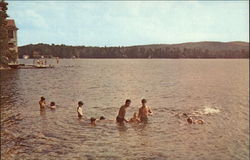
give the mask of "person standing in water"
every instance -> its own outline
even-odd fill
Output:
[[[42,96],[39,102],[40,108],[40,110],[45,110],[46,104],[44,96],[43,98]]]
[[[148,120],[148,116],[153,114],[151,110],[147,105],[146,107],[147,100],[146,99],[142,99],[141,101],[142,105],[139,109],[139,111],[138,118],[139,118],[141,122],[147,122]]]
[[[83,108],[82,108],[84,103],[81,101],[80,102],[79,100],[77,109],[78,117],[78,118],[82,118],[83,116]]]
[[[128,122],[125,118],[126,113],[126,109],[130,106],[131,102],[130,98],[129,100],[128,98],[125,102],[125,104],[121,106],[119,110],[118,115],[116,118],[117,123],[121,123],[120,124],[124,123],[125,122],[123,121]]]

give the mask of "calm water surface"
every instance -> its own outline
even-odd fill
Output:
[[[30,159],[47,160],[59,159],[63,160],[74,159],[78,160],[99,159],[117,160],[121,159],[174,160],[202,160],[206,159],[213,160],[247,160],[249,155],[249,60],[194,60],[190,59],[168,60],[147,59],[143,60],[99,59],[84,59],[68,60],[61,60],[55,69],[26,69],[1,71],[1,154],[3,159],[32,160]],[[154,114],[150,119],[148,124],[128,124],[124,126],[119,126],[113,122],[105,122],[97,123],[97,126],[91,126],[87,120],[78,120],[76,111],[77,103],[80,99],[85,103],[84,110],[86,118],[104,116],[111,120],[115,119],[118,109],[124,102],[129,97],[132,101],[132,106],[128,109],[126,117],[130,118],[134,112],[139,111],[141,97],[148,99],[148,104],[152,109]],[[203,113],[199,116],[205,120],[205,125],[188,125],[184,120],[176,118],[175,113],[190,112],[196,111]],[[45,96],[47,103],[54,100],[59,107],[55,112],[48,110],[44,113],[40,112],[38,102],[41,96]],[[33,60],[20,60],[20,63],[30,64]],[[205,111],[214,111],[218,111],[207,115]],[[54,59],[49,63],[55,63]]]

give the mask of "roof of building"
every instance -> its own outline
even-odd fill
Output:
[[[15,21],[12,19],[7,19],[7,25],[8,29],[18,30],[18,29],[15,24]]]

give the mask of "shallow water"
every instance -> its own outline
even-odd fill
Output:
[[[1,159],[20,159],[24,160],[37,159],[42,160],[59,159],[63,160],[70,159],[149,159],[162,160],[160,159],[197,160],[209,159],[214,160],[221,159],[244,160],[249,158],[249,61],[245,59],[224,60],[218,59],[203,60],[181,59],[176,60],[156,59],[133,60],[129,59],[78,59],[72,60],[66,59],[61,61],[54,69],[26,69],[1,71]],[[146,98],[154,114],[150,119],[148,124],[128,124],[120,127],[113,122],[105,122],[97,123],[97,126],[91,126],[88,121],[78,120],[76,111],[77,103],[80,99],[85,103],[84,110],[86,117],[99,117],[103,115],[110,120],[114,120],[119,108],[128,97],[132,100],[132,106],[128,109],[126,117],[130,118],[140,105],[141,98]],[[184,119],[179,119],[174,115],[181,112],[199,113],[199,117],[204,120],[205,124],[187,125]],[[55,112],[48,110],[40,112],[38,102],[41,96],[45,96],[47,103],[54,100],[59,107]],[[30,64],[33,60],[20,60],[20,63]],[[56,60],[49,60],[54,64]]]

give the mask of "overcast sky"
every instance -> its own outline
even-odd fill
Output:
[[[147,44],[169,44],[186,42],[207,41],[249,41],[249,1],[230,2],[222,1],[211,1],[207,2],[195,1],[184,1],[180,2],[168,1],[151,2],[113,1],[104,2],[98,1],[89,2],[85,1],[77,1],[73,2],[65,1],[45,1],[41,2],[33,1],[9,1],[9,8],[8,13],[11,18],[15,19],[17,27],[19,28],[18,35],[19,46],[32,43],[34,44],[39,43],[75,45],[96,46],[121,46]]]

